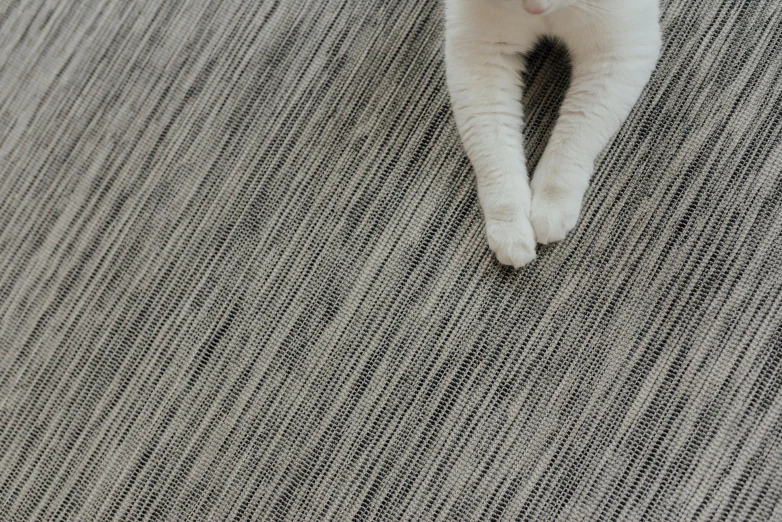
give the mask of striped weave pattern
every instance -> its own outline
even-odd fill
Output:
[[[197,520],[781,520],[782,512],[782,4],[775,0],[667,0],[663,4],[664,55],[640,102],[599,160],[578,227],[563,243],[540,249],[538,261],[518,273],[497,264],[487,247],[471,169],[455,131],[444,82],[442,4],[433,0],[22,0],[0,0],[0,521]],[[525,92],[527,153],[533,165],[543,149],[568,81],[566,58],[556,46],[545,42],[530,58]]]

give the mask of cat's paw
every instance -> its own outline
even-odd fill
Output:
[[[532,262],[536,256],[536,242],[533,228],[528,219],[524,217],[510,221],[493,219],[486,219],[486,233],[489,245],[500,263],[512,266],[517,269]]]
[[[565,192],[554,192],[542,190],[533,193],[530,219],[532,224],[537,242],[544,244],[560,241],[566,237],[567,233],[575,227],[581,211],[582,197],[579,193]]]

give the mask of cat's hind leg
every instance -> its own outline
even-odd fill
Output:
[[[531,183],[532,199],[530,218],[533,225],[537,241],[544,244],[562,240],[576,224],[580,214],[582,202],[596,158],[627,117],[640,95],[650,76],[658,58],[660,38],[651,30],[648,37],[630,43],[591,48],[583,47],[571,49],[573,60],[573,78],[549,142],[537,166]]]
[[[446,61],[447,79],[454,115],[464,146],[476,173],[479,198],[485,218],[485,229],[489,245],[501,263],[519,268],[536,258],[536,242],[530,219],[531,195],[523,150],[520,63],[518,47],[500,43],[490,43],[470,38],[456,30],[446,31]]]

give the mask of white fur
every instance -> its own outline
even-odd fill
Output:
[[[447,80],[456,122],[466,150],[476,172],[479,198],[485,215],[488,242],[500,262],[519,268],[535,259],[536,240],[543,244],[561,240],[576,224],[595,159],[626,118],[648,80],[659,56],[661,40],[658,18],[658,0],[446,0],[446,60]],[[522,145],[521,66],[520,54],[528,52],[542,35],[551,35],[563,41],[569,49],[573,64],[573,77],[553,132],[530,185]]]

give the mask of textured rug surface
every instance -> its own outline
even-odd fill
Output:
[[[541,249],[536,263],[517,272],[498,265],[486,246],[472,172],[457,136],[444,83],[442,3],[432,0],[166,0],[0,0],[0,521],[44,520],[782,520],[782,4],[775,0],[670,0],[663,3],[664,54],[650,84],[625,125],[600,158],[578,227],[563,243]],[[545,43],[528,62],[526,147],[533,165],[540,155],[568,81],[566,57]]]

